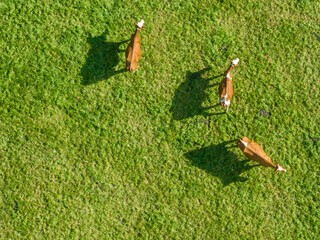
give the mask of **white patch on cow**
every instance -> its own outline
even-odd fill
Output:
[[[224,97],[222,96],[221,95],[220,102],[225,102],[226,101],[227,93]]]
[[[245,142],[240,139],[241,143],[246,147],[247,147],[247,143]]]
[[[225,105],[229,106],[230,104],[230,100],[227,101],[226,99],[227,97],[227,93],[223,98],[221,95],[220,102],[224,102],[225,104]]]
[[[237,59],[236,59],[232,61],[232,65],[237,65],[239,61],[238,57]]]
[[[230,105],[230,100],[227,101],[226,99],[227,97],[227,93],[224,98],[225,104],[226,105]]]
[[[229,72],[226,76],[227,78],[231,79]]]
[[[142,28],[143,24],[144,24],[144,20],[142,19],[138,24],[137,22],[137,26],[140,28]]]

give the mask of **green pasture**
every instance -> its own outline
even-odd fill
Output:
[[[0,239],[318,239],[320,232],[320,44],[320,2],[316,0],[236,0],[138,0],[125,1],[121,0],[1,0],[0,8]],[[276,175],[272,169],[261,167],[246,159],[234,141],[243,135],[259,143],[274,162],[278,161],[288,171]],[[140,32],[142,55],[136,72],[125,72],[125,50],[135,29],[134,23],[143,18],[146,27]],[[240,58],[239,67],[233,70],[234,94],[228,114],[219,106],[218,85],[231,59]]]

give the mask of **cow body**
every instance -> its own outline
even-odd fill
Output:
[[[223,108],[227,108],[227,112],[230,105],[230,102],[233,95],[232,74],[231,76],[231,73],[225,72],[224,75],[224,77],[219,86],[219,89],[220,103]]]
[[[138,62],[141,57],[141,48],[140,50],[141,38],[139,37],[139,33],[142,28],[143,22],[143,20],[142,20],[137,24],[136,25],[136,31],[131,37],[130,43],[129,44],[125,52],[126,60],[126,69],[131,72],[135,71],[137,68]]]
[[[265,167],[270,167],[276,170],[276,172],[281,171],[286,171],[286,169],[283,169],[278,163],[277,165],[271,162],[271,158],[266,154],[262,148],[258,143],[254,142],[249,139],[245,137],[241,137],[243,138],[239,139],[238,145],[246,157],[251,160],[258,162],[261,165]]]
[[[223,108],[226,108],[226,112],[227,112],[230,105],[231,99],[233,95],[232,75],[231,73],[232,69],[236,66],[239,61],[239,59],[234,59],[236,60],[231,61],[231,64],[229,68],[225,71],[223,75],[223,79],[219,85],[219,89],[220,103]]]

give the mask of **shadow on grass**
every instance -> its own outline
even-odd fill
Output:
[[[124,43],[129,41],[129,40],[118,42],[105,42],[106,36],[106,32],[101,35],[96,37],[89,37],[87,41],[88,41],[91,46],[91,48],[88,54],[88,57],[81,71],[82,81],[82,85],[88,85],[96,83],[102,80],[105,80],[115,75],[126,71],[125,66],[123,69],[117,70],[114,69],[120,61],[119,56],[119,52],[125,52],[125,50],[120,50],[119,47]]]
[[[258,165],[251,166],[246,164],[251,161],[247,160],[239,161],[234,153],[228,150],[228,149],[232,147],[226,147],[227,144],[238,140],[232,140],[220,144],[214,145],[191,151],[185,154],[185,157],[191,161],[191,164],[201,169],[202,169],[216,177],[220,178],[224,186],[228,185],[235,182],[244,182],[249,179],[240,176],[240,174]]]
[[[196,72],[192,72],[188,71],[186,74],[186,81],[180,84],[175,93],[174,97],[172,101],[172,105],[170,110],[173,114],[173,120],[180,120],[197,115],[202,115],[206,117],[213,115],[219,115],[217,114],[211,114],[206,112],[212,108],[219,106],[219,104],[209,107],[203,107],[201,106],[203,102],[208,97],[204,90],[214,86],[219,85],[219,83],[210,85],[210,81],[223,75],[222,74],[215,76],[211,78],[203,78],[202,75],[207,71],[212,69],[208,67]]]

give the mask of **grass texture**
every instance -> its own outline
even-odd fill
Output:
[[[170,0],[139,1],[107,0],[39,1],[3,0],[0,4],[0,225],[0,239],[316,239],[320,232],[319,180],[320,154],[319,104],[320,2],[303,0],[250,1]],[[233,140],[243,136],[258,142],[274,162],[278,161],[288,171],[277,175],[270,169],[255,167],[255,163],[247,161]],[[219,102],[218,85],[229,63],[229,58],[239,58],[241,67],[233,69],[234,95],[228,115],[219,107],[212,107]],[[142,54],[137,70],[133,73],[125,72],[124,51],[135,28],[133,24],[143,18],[146,26],[140,33]]]

